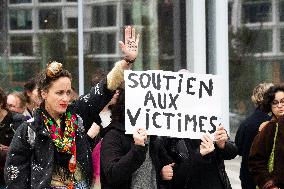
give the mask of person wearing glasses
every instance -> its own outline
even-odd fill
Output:
[[[7,104],[7,97],[3,89],[0,86],[0,189],[5,188],[4,173],[4,167],[6,160],[6,156],[11,142],[15,132],[19,125],[25,121],[25,116],[23,116],[23,115],[9,110]]]
[[[262,128],[262,129],[254,139],[250,152],[249,159],[249,168],[252,175],[257,184],[260,189],[275,189],[284,188],[284,147],[283,143],[284,139],[284,86],[283,84],[279,84],[269,88],[265,94],[262,106],[263,110],[267,113],[272,112],[272,120],[268,122],[266,126]]]
[[[25,115],[26,115],[27,109],[27,100],[25,96],[22,92],[15,91],[9,94],[8,93],[7,100],[7,105],[9,110],[15,112]]]
[[[270,116],[261,109],[261,104],[263,100],[264,93],[274,84],[271,83],[259,83],[253,90],[253,95],[252,93],[251,99],[255,106],[256,107],[253,113],[243,121],[240,125],[236,134],[235,141],[236,144],[238,148],[238,154],[242,156],[241,166],[240,171],[240,177],[242,189],[255,189],[256,185],[249,171],[248,164],[248,159],[251,146],[255,136],[256,136],[259,130],[261,124],[271,119],[271,116]]]

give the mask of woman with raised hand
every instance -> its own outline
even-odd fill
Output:
[[[70,105],[69,104],[71,93],[71,74],[63,68],[62,64],[55,62],[50,63],[44,71],[40,75],[38,83],[39,96],[43,99],[39,109],[34,114],[34,119],[21,125],[17,130],[11,144],[5,167],[5,178],[8,188],[35,189],[51,188],[54,189],[85,189],[90,188],[92,176],[92,167],[91,150],[87,134],[93,137],[91,124],[95,121],[99,122],[98,116],[103,107],[111,100],[113,92],[120,86],[123,81],[123,70],[129,69],[137,56],[138,48],[139,36],[135,37],[135,30],[129,26],[125,28],[125,43],[120,42],[121,49],[125,55],[124,59],[116,63],[115,66],[109,73],[105,79],[91,89],[87,95],[83,96]]]

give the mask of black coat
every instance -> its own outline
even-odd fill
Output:
[[[43,122],[41,114],[35,112],[34,121],[28,123],[28,122],[23,123],[17,130],[11,144],[5,167],[5,178],[8,188],[13,189],[18,189],[19,187],[22,189],[45,189],[50,188],[51,179],[54,165],[54,153],[55,147],[50,135]],[[94,121],[96,113],[100,112],[103,107],[108,103],[111,98],[111,92],[107,90],[105,80],[91,89],[90,93],[84,96],[80,97],[80,99],[67,108],[72,113],[77,113],[78,117],[83,118],[79,122],[79,126],[76,132],[77,162],[81,165],[83,173],[86,177],[89,184],[91,184],[92,174],[92,168],[91,149],[86,132],[89,127],[90,122]]]
[[[240,179],[242,183],[242,188],[247,189],[255,189],[256,185],[249,170],[248,165],[248,159],[250,151],[251,146],[254,139],[258,132],[259,127],[262,123],[271,119],[271,117],[258,109],[254,109],[256,110],[247,118],[241,123],[236,134],[235,141],[236,144],[238,148],[238,154],[242,156],[242,159],[240,171]]]
[[[102,141],[101,152],[101,173],[100,177],[101,179],[102,189],[130,189],[131,185],[132,178],[132,174],[142,165],[146,157],[147,146],[139,146],[134,144],[133,135],[125,135],[124,125],[117,122],[113,123],[113,121],[108,127],[108,131],[104,137]],[[149,145],[150,156],[155,167],[157,175],[156,174],[157,184],[159,189],[159,183],[160,178],[159,174],[157,158],[155,151],[154,145],[156,137],[151,135]]]
[[[230,141],[226,142],[225,149],[219,149],[215,144],[215,150],[209,154],[208,154],[203,157],[199,152],[200,140],[186,139],[168,138],[164,138],[159,143],[163,145],[159,148],[167,152],[166,156],[164,152],[159,154],[165,156],[160,157],[161,161],[166,165],[170,163],[175,163],[174,169],[174,175],[171,181],[164,182],[165,188],[196,189],[203,189],[207,188],[218,189],[232,189],[227,175],[225,169],[224,160],[234,159],[237,154],[237,149],[234,143]]]
[[[5,117],[0,124],[0,144],[2,144],[6,146],[9,146],[11,142],[13,137],[16,130],[19,126],[21,124],[25,121],[27,120],[27,118],[21,114],[13,112],[8,111],[8,113]]]
[[[11,146],[10,145],[11,142],[15,132],[19,125],[23,123],[26,119],[26,117],[21,114],[20,114],[13,112],[8,111],[8,113],[4,118],[0,124],[0,144],[7,146]],[[4,185],[5,184],[4,177],[4,164],[5,166],[7,152],[1,149],[0,154],[0,185]]]

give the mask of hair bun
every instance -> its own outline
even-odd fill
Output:
[[[61,70],[62,72],[62,64],[55,61],[52,62],[47,65],[47,76],[53,78],[51,77],[55,77]]]

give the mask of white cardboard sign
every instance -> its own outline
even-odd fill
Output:
[[[199,139],[205,133],[213,134],[220,123],[221,119],[222,89],[221,91],[222,84],[219,76],[208,74],[201,74],[178,72],[173,72],[157,70],[145,71],[132,71],[128,70],[124,72],[125,86],[125,124],[127,134],[132,134],[136,128],[146,128],[149,135],[169,136],[173,137]],[[227,131],[229,129],[224,126]]]

